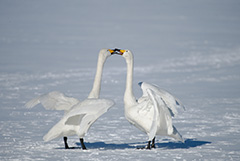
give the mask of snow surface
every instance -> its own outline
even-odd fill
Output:
[[[174,0],[163,1],[124,0],[118,1],[104,0],[74,1],[53,0],[49,1],[23,0],[0,1],[0,138],[0,160],[145,160],[240,160],[240,35],[240,1],[234,0]],[[182,101],[186,107],[186,111],[180,110],[173,123],[186,140],[185,144],[179,143],[167,137],[157,137],[157,148],[152,150],[139,150],[135,147],[146,145],[147,135],[143,133],[128,123],[124,117],[123,102],[123,95],[125,86],[126,66],[124,59],[119,56],[113,56],[108,59],[105,65],[102,84],[101,98],[111,98],[117,103],[93,125],[85,138],[88,151],[81,151],[78,137],[69,137],[69,145],[75,149],[65,150],[62,138],[45,143],[42,138],[47,132],[62,116],[64,112],[54,111],[47,111],[39,105],[32,109],[25,109],[24,104],[35,96],[56,90],[81,100],[86,98],[91,89],[96,67],[97,55],[101,48],[114,48],[112,47],[129,48],[135,55],[134,90],[137,97],[141,96],[141,90],[136,83],[143,81],[156,84],[161,87],[168,90]]]

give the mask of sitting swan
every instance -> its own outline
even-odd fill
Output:
[[[26,105],[27,108],[31,108],[40,103],[47,109],[58,110],[64,110],[65,113],[62,119],[55,125],[51,128],[47,134],[43,137],[44,141],[49,141],[56,138],[60,137],[64,137],[65,149],[69,149],[67,142],[67,136],[78,135],[81,143],[82,149],[87,149],[84,143],[83,138],[93,123],[103,114],[111,107],[114,105],[114,101],[107,99],[99,99],[99,95],[101,86],[101,80],[104,64],[107,58],[111,55],[110,51],[106,49],[102,49],[99,53],[96,73],[95,78],[92,89],[87,99],[86,99],[81,102],[75,98],[67,97],[63,94],[59,92],[51,92],[47,94],[42,95],[29,101]]]
[[[157,135],[168,136],[172,137],[177,140],[184,142],[183,138],[177,130],[172,124],[172,116],[176,115],[177,113],[176,107],[180,107],[184,108],[184,107],[179,100],[166,91],[158,88],[157,86],[152,85],[145,82],[140,82],[139,84],[142,89],[143,95],[137,101],[133,93],[132,85],[133,79],[133,53],[129,50],[124,50],[116,49],[110,51],[116,54],[121,55],[125,58],[127,66],[127,70],[126,87],[124,96],[125,112],[125,116],[128,121],[135,126],[148,135],[148,142],[147,149],[155,148],[155,136]],[[152,145],[150,145],[152,140]]]

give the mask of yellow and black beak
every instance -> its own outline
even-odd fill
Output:
[[[108,49],[108,50],[111,54],[115,54],[114,51],[114,49]]]
[[[111,55],[115,54],[120,55],[124,55],[122,54],[126,51],[124,50],[123,50],[115,48],[116,49],[108,49],[108,50],[111,54]]]

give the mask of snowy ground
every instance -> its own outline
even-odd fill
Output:
[[[240,154],[240,32],[240,2],[236,0],[215,0],[151,1],[124,0],[118,1],[103,0],[77,1],[54,1],[10,0],[0,2],[0,146],[0,160],[162,160],[240,160]],[[39,105],[35,108],[29,110],[24,107],[25,102],[40,94],[56,90],[81,100],[87,97],[92,85],[96,64],[98,51],[102,48],[111,48],[113,47],[129,48],[133,52],[135,57],[134,90],[137,97],[141,96],[141,91],[137,85],[140,80],[156,84],[177,96],[186,105],[186,111],[179,110],[179,114],[174,120],[174,124],[186,140],[185,144],[179,143],[167,137],[157,137],[157,148],[152,150],[139,150],[135,148],[146,144],[147,136],[127,122],[124,117],[123,104],[123,96],[125,84],[126,66],[123,58],[119,56],[111,56],[105,64],[102,86],[101,97],[113,99],[117,103],[93,125],[85,138],[88,151],[82,151],[77,137],[69,137],[69,145],[76,148],[65,151],[62,138],[44,143],[42,137],[61,117],[63,113],[55,111],[47,111]]]

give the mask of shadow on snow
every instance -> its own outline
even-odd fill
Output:
[[[207,144],[211,144],[211,142],[205,141],[199,141],[195,139],[187,139],[186,138],[185,143],[177,142],[172,142],[160,143],[156,143],[156,144],[158,148],[173,149],[187,149],[196,147],[201,146]]]
[[[96,142],[92,143],[86,142],[85,144],[88,150],[89,149],[107,149],[111,150],[120,149],[135,149],[141,147],[139,146],[144,146],[148,143],[147,142],[129,143],[118,144],[114,144],[102,142]],[[211,144],[211,142],[205,141],[199,141],[195,139],[187,139],[186,138],[185,143],[177,142],[156,143],[156,147],[158,148],[169,149],[187,149],[196,147],[201,146],[207,144]],[[75,143],[80,147],[74,147],[71,149],[77,149],[81,147],[81,144],[79,143]]]

